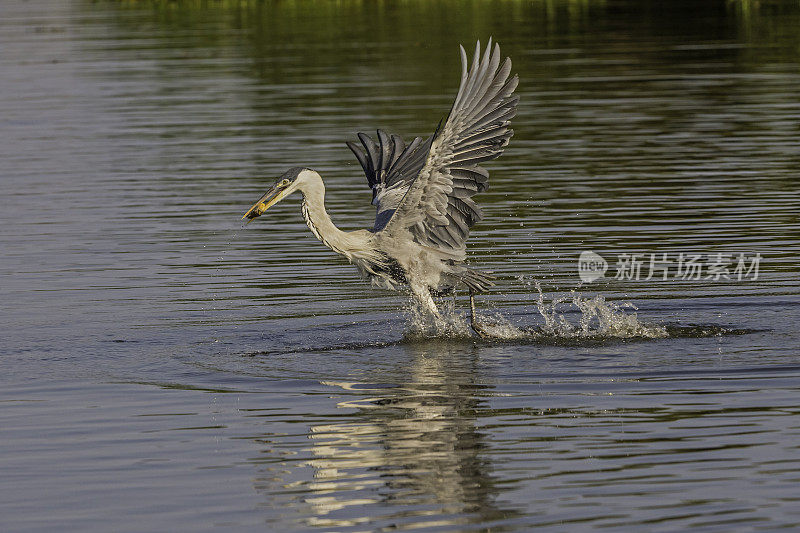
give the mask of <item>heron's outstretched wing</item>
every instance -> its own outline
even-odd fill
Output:
[[[461,47],[462,74],[459,90],[446,122],[429,140],[427,159],[384,229],[389,232],[410,231],[416,241],[437,250],[454,259],[464,259],[465,243],[471,227],[482,218],[481,210],[471,197],[487,188],[489,172],[477,165],[500,156],[513,133],[508,124],[515,114],[518,97],[512,96],[518,82],[516,75],[509,79],[512,61],[508,58],[500,65],[500,50],[497,44],[492,47],[491,38],[485,52],[481,55],[480,42],[477,43],[472,65],[469,69],[465,49]]]
[[[364,133],[357,133],[362,146],[352,142],[347,142],[347,146],[351,149],[361,164],[373,193],[372,204],[376,206],[375,232],[382,229],[391,217],[407,192],[411,184],[425,164],[433,137],[424,142],[421,137],[416,137],[407,147],[401,136],[388,134],[381,130],[377,130],[377,142]]]

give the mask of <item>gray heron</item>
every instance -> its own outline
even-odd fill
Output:
[[[290,168],[242,217],[249,222],[294,192],[302,193],[302,214],[310,230],[325,246],[346,257],[374,287],[399,290],[407,287],[422,309],[434,317],[441,317],[434,296],[465,287],[470,293],[471,327],[482,337],[486,333],[475,320],[474,295],[494,286],[492,275],[466,267],[466,242],[471,227],[482,218],[482,212],[472,196],[487,189],[489,174],[480,164],[498,157],[514,133],[508,125],[515,114],[518,98],[513,93],[518,83],[517,75],[511,76],[511,60],[507,58],[501,62],[500,47],[490,39],[483,53],[478,40],[470,66],[464,47],[460,46],[462,70],[459,89],[447,118],[427,140],[417,137],[407,145],[400,136],[378,130],[376,140],[363,133],[357,134],[360,144],[347,142],[365,172],[376,210],[375,226],[369,230],[343,231],[335,226],[325,208],[325,186],[319,172],[303,167]]]

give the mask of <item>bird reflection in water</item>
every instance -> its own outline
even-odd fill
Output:
[[[491,464],[484,458],[485,436],[476,426],[477,415],[491,387],[476,383],[476,358],[465,354],[463,344],[449,349],[446,343],[415,343],[400,346],[406,351],[390,374],[397,384],[389,386],[336,381],[322,382],[350,398],[336,403],[337,408],[349,412],[330,416],[331,422],[311,426],[308,431],[307,459],[299,461],[290,457],[281,462],[282,467],[270,471],[256,484],[270,500],[279,495],[290,497],[283,505],[309,526],[343,528],[368,525],[372,528],[389,527],[400,518],[415,528],[478,523],[485,524],[514,517],[514,510],[500,508],[494,500],[497,494]],[[275,434],[264,440],[279,449]]]

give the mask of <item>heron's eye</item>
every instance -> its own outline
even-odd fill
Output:
[[[279,186],[283,188],[289,186],[291,182],[289,179],[285,179],[280,182]]]

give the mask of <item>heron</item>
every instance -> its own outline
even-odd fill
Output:
[[[311,231],[323,244],[344,257],[358,269],[362,277],[378,288],[409,291],[421,310],[435,318],[442,318],[434,298],[458,289],[470,291],[470,326],[481,338],[488,335],[477,321],[474,296],[494,286],[493,275],[466,266],[466,241],[473,226],[482,219],[482,211],[472,197],[488,188],[489,172],[479,165],[499,157],[514,133],[509,124],[516,112],[518,97],[513,94],[518,84],[518,76],[511,76],[512,61],[507,57],[501,62],[500,46],[490,38],[485,50],[478,41],[470,64],[464,47],[460,45],[461,73],[459,89],[448,115],[429,138],[415,137],[408,145],[401,136],[377,130],[376,140],[362,132],[357,134],[358,142],[347,143],[365,173],[376,211],[374,228],[344,232],[334,224],[325,208],[325,186],[319,172],[305,167],[291,167],[242,217],[248,223],[297,190],[302,194],[302,215]]]

